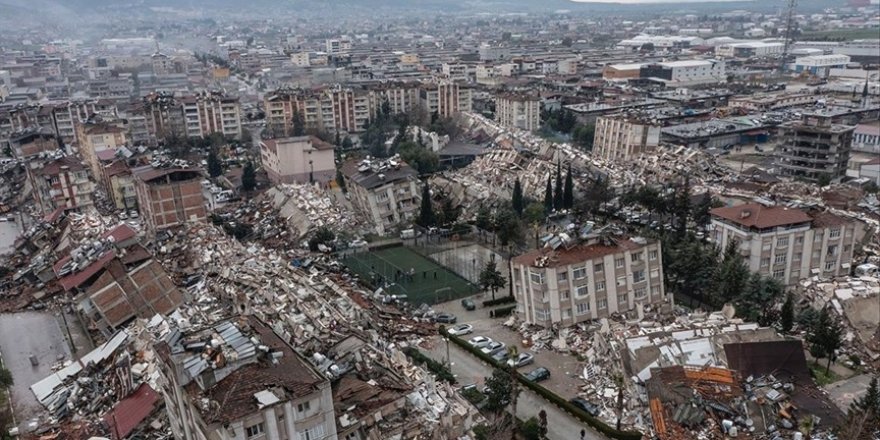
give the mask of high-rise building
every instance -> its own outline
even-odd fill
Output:
[[[398,226],[409,226],[418,214],[421,197],[416,170],[398,159],[364,161],[350,160],[342,165],[341,170],[344,177],[349,196],[354,206],[366,215],[375,227],[378,234],[384,235]]]
[[[28,163],[27,168],[28,177],[33,190],[33,195],[37,205],[43,213],[49,213],[57,209],[66,209],[85,208],[94,205],[94,198],[95,184],[89,177],[89,170],[87,166],[74,156],[66,156],[57,159],[41,160],[33,160]]]
[[[242,134],[241,115],[240,103],[238,97],[231,97],[215,92],[206,92],[183,97],[178,101],[181,103],[185,121],[186,136],[190,138],[205,138],[217,132],[225,137],[240,139]]]
[[[543,248],[537,249],[513,258],[511,262],[513,288],[519,317],[529,323],[547,327],[552,325],[567,326],[632,310],[641,305],[671,304],[671,295],[667,296],[664,289],[661,244],[657,241],[637,237],[629,238],[594,234],[580,244],[567,236],[556,237]]]
[[[301,183],[318,182],[325,183],[334,179],[336,171],[335,162],[334,146],[321,140],[314,136],[300,136],[271,139],[264,139],[260,144],[262,164],[268,175],[270,181],[275,184],[296,182]]]
[[[597,118],[595,130],[592,154],[610,161],[615,161],[629,160],[642,153],[656,148],[660,141],[661,127],[652,123],[645,118],[631,117],[624,114],[617,114]]]
[[[148,233],[154,235],[161,230],[176,227],[188,222],[200,222],[205,220],[207,216],[204,197],[201,186],[202,172],[196,169],[171,167],[159,168],[150,165],[132,169],[139,208]]]
[[[803,114],[802,120],[785,123],[779,126],[779,135],[781,142],[777,149],[779,153],[777,163],[783,175],[816,181],[836,182],[845,176],[852,146],[854,127],[832,123],[832,116],[817,113]]]
[[[504,126],[517,128],[529,131],[539,130],[540,126],[540,110],[541,106],[540,99],[536,96],[525,94],[504,93],[497,96],[496,101],[495,120]]]

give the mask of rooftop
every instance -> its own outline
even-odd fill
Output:
[[[779,206],[767,207],[757,203],[751,203],[736,206],[716,208],[710,211],[712,216],[719,217],[745,227],[753,227],[761,229],[779,226],[791,225],[810,222],[812,219],[807,213],[799,209],[788,208]]]
[[[636,242],[637,238],[631,239],[622,238],[615,241],[611,240],[605,243],[581,244],[568,248],[561,247],[554,250],[546,247],[525,253],[514,258],[514,264],[532,267],[559,267],[588,261],[606,256],[637,249],[654,242],[649,240],[642,244]]]
[[[341,168],[341,172],[352,181],[368,190],[376,188],[386,184],[408,179],[415,179],[418,175],[417,171],[396,156],[389,159],[380,159],[350,160],[344,163]]]

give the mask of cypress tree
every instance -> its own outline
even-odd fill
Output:
[[[558,161],[557,166],[555,181],[555,188],[553,202],[554,209],[559,210],[563,209],[563,186],[561,174],[561,166]]]
[[[436,222],[435,216],[433,211],[433,207],[430,195],[430,190],[426,181],[423,186],[421,201],[419,218],[417,223],[421,226],[426,228],[433,226]]]
[[[571,165],[569,163],[568,167],[564,185],[563,200],[563,206],[565,209],[569,209],[573,208],[574,204],[573,183],[573,178],[571,169]]]
[[[549,214],[553,211],[554,205],[553,191],[552,184],[552,180],[550,176],[548,176],[545,192],[544,201],[544,206],[545,214]]]
[[[519,179],[517,179],[514,185],[512,197],[512,209],[516,212],[517,216],[521,217],[523,213],[524,207],[523,195],[521,185]]]

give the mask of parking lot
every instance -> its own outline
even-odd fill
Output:
[[[482,308],[482,302],[487,299],[491,299],[491,294],[482,294],[471,297],[478,306],[474,311],[466,311],[458,300],[439,304],[435,306],[435,310],[451,313],[458,317],[457,324],[471,324],[474,328],[473,333],[461,337],[467,339],[477,336],[485,336],[497,341],[505,343],[507,347],[514,346],[520,352],[526,351],[535,355],[535,363],[518,369],[522,373],[526,373],[540,367],[545,367],[550,371],[551,375],[549,379],[541,382],[542,386],[567,399],[575,397],[583,381],[580,377],[584,365],[573,355],[566,355],[547,350],[533,351],[523,343],[518,333],[504,326],[503,323],[507,318],[492,319],[488,315],[489,308]],[[437,338],[432,352],[435,359],[445,361],[445,344]],[[481,384],[484,378],[476,376],[459,379],[463,384],[467,382]],[[495,297],[504,296],[507,292],[498,292]]]

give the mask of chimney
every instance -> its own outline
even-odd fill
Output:
[[[743,219],[750,217],[751,213],[751,211],[747,209],[743,209],[740,214],[740,218]]]

